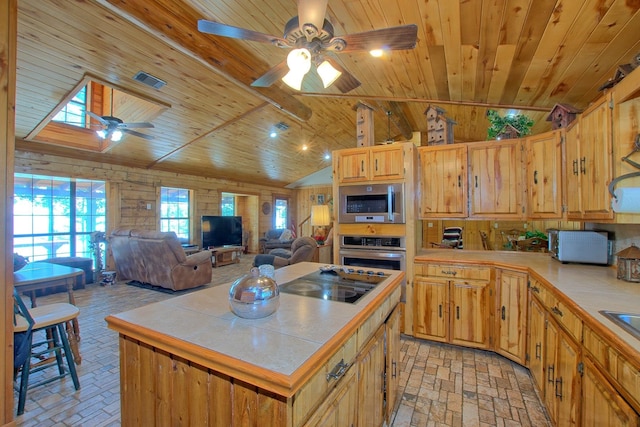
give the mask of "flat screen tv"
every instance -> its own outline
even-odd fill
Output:
[[[202,248],[230,246],[242,246],[242,216],[201,216],[202,243]]]

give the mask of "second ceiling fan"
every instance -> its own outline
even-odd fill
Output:
[[[269,87],[280,78],[293,89],[301,90],[302,79],[314,65],[326,88],[333,84],[344,94],[358,87],[361,83],[332,57],[331,53],[383,50],[405,50],[414,48],[417,41],[417,26],[413,24],[386,28],[334,37],[333,25],[325,18],[328,0],[298,0],[298,16],[292,18],[286,23],[283,38],[207,20],[198,20],[198,30],[203,33],[237,39],[267,43],[283,48],[293,49],[286,58],[252,83],[253,87]]]

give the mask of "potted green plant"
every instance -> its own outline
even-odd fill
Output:
[[[518,131],[518,138],[530,134],[530,130],[534,123],[532,119],[527,116],[522,114],[501,116],[496,110],[489,109],[487,112],[487,117],[490,123],[487,135],[489,139],[499,139],[500,135],[510,126]]]

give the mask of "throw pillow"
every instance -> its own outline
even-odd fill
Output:
[[[291,240],[292,239],[292,235],[291,230],[287,229],[285,229],[282,233],[279,239],[282,242],[286,242]]]

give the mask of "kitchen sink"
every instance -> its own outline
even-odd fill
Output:
[[[614,312],[606,310],[601,310],[600,313],[624,329],[635,337],[635,338],[640,339],[640,314],[635,314]]]

